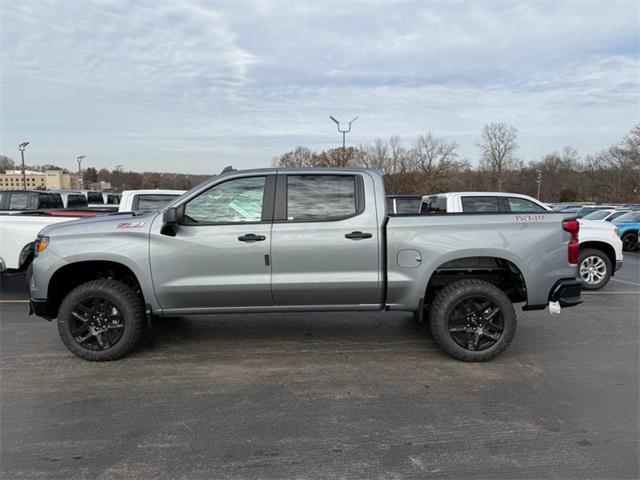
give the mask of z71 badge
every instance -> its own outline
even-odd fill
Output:
[[[117,224],[116,229],[121,229],[140,228],[144,226],[144,222],[121,222]]]

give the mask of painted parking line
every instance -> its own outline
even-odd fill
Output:
[[[29,300],[0,300],[0,304],[25,303],[29,303]]]
[[[581,295],[599,295],[620,294],[640,294],[640,291],[624,291],[604,292],[587,292],[583,291]]]
[[[638,286],[640,286],[640,283],[631,281],[618,279],[614,278],[611,278],[612,281],[624,283],[633,285]]]

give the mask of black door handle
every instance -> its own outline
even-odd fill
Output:
[[[345,235],[345,238],[355,240],[372,238],[372,234],[370,233],[364,233],[359,231],[355,231],[353,232]]]
[[[250,242],[263,241],[267,238],[265,236],[261,235],[249,234],[248,234],[238,237],[238,240],[244,242]]]

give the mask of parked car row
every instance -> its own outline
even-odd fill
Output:
[[[113,209],[101,208],[89,208],[88,199],[99,200],[95,195],[85,195],[86,191],[64,191],[60,192],[44,191],[12,191],[0,193],[3,202],[0,206],[8,205],[15,207],[4,210],[0,216],[0,271],[23,271],[29,268],[34,257],[34,245],[38,232],[48,225],[113,213]],[[119,213],[137,211],[153,211],[159,209],[184,193],[178,190],[131,190],[122,192],[122,200],[118,197],[119,204],[115,204]],[[104,201],[115,201],[114,194],[103,194],[97,192]],[[28,207],[18,211],[19,206]],[[23,200],[20,204],[17,199]]]
[[[49,209],[64,209],[101,208],[116,211],[120,202],[120,194],[86,190],[8,190],[6,191],[0,191],[0,212],[5,213],[13,213]]]
[[[532,197],[520,194],[500,192],[451,192],[436,195],[414,196],[391,196],[387,201],[396,213],[430,213],[434,214],[445,213],[515,213],[532,214],[554,212],[549,206]],[[617,226],[610,223],[589,220],[585,218],[580,219],[580,258],[579,271],[585,289],[596,290],[603,288],[623,263],[623,246]],[[400,209],[409,210],[401,212]],[[573,216],[575,213],[567,212]]]

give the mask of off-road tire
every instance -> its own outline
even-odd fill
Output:
[[[511,301],[506,294],[494,285],[482,280],[471,279],[457,281],[448,285],[438,292],[431,306],[430,315],[430,325],[432,334],[438,346],[451,356],[462,361],[473,362],[481,362],[488,361],[500,355],[510,344],[515,334],[517,325],[517,318]],[[475,295],[480,295],[490,300],[500,308],[504,324],[504,329],[499,339],[495,344],[485,350],[477,351],[468,350],[457,344],[449,332],[449,319],[455,307],[461,300]]]
[[[611,277],[613,269],[610,258],[605,253],[600,250],[587,248],[583,250],[581,248],[579,258],[578,267],[583,289],[588,290],[598,290],[607,285]],[[581,276],[580,269],[584,260],[589,257],[597,257],[605,263],[605,271],[603,279],[596,283],[587,283]]]
[[[65,297],[60,306],[57,319],[58,330],[61,338],[66,347],[74,354],[86,360],[93,361],[108,361],[120,358],[128,354],[140,344],[144,333],[146,324],[144,303],[143,298],[125,284],[119,281],[102,279],[88,282],[75,288]],[[124,332],[116,344],[106,350],[96,351],[83,347],[76,341],[71,333],[70,326],[71,310],[84,299],[88,299],[95,296],[104,298],[117,307],[124,319]]]

